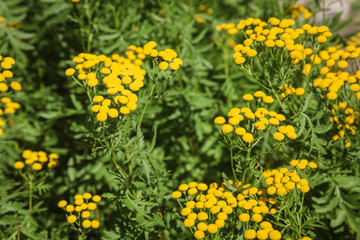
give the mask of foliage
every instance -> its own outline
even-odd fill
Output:
[[[341,12],[332,18],[327,18],[321,0],[305,6],[294,5],[295,1],[259,0],[192,1],[48,0],[0,0],[0,96],[1,100],[0,173],[0,239],[175,239],[202,238],[201,230],[188,219],[185,223],[182,209],[205,196],[218,202],[227,200],[232,212],[222,226],[216,214],[206,210],[212,221],[204,235],[206,239],[251,239],[254,232],[258,239],[278,239],[278,232],[286,239],[360,239],[359,132],[360,71],[359,66],[360,43],[355,34],[349,40],[338,34],[352,19],[340,23]],[[58,203],[62,200],[72,203],[72,197],[80,195],[88,202],[88,193],[98,193],[102,199],[91,214],[95,227],[89,232],[89,223],[76,214],[66,222]],[[260,197],[276,200],[276,206],[267,201],[261,215],[268,223],[259,221],[258,215],[247,221],[244,214],[255,215],[259,208],[245,209],[242,201],[260,202]],[[296,172],[304,181],[298,186],[269,184],[278,171],[283,171],[280,181],[287,181],[285,169]],[[198,192],[192,194],[180,189],[181,198],[172,192],[185,183]],[[30,159],[22,154],[27,149],[36,150]],[[46,160],[42,157],[44,152],[57,154]],[[210,195],[218,190],[224,194],[214,198]],[[56,162],[56,168],[47,169],[47,164]],[[319,15],[323,16],[323,21],[318,23]]]

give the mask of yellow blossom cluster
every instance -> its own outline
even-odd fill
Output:
[[[226,30],[229,35],[234,35],[238,33],[238,29],[237,29],[235,24],[233,23],[223,23],[221,24],[216,26],[216,30],[219,31]]]
[[[305,89],[301,87],[295,89],[293,86],[286,84],[282,85],[284,86],[279,87],[279,90],[282,91],[281,94],[281,99],[285,99],[287,96],[295,94],[295,95],[300,96],[304,94],[305,93]]]
[[[49,156],[46,152],[42,151],[36,151],[28,150],[28,149],[23,151],[22,156],[25,160],[24,161],[18,160],[20,161],[15,162],[14,167],[17,169],[23,169],[25,166],[25,164],[30,166],[33,170],[38,171],[42,170],[45,163],[47,163],[47,167],[49,168],[53,168],[57,166],[59,157],[56,153],[50,153]]]
[[[22,88],[20,83],[16,81],[11,81],[10,83],[10,79],[13,77],[13,73],[11,70],[14,64],[15,64],[15,60],[13,58],[9,57],[4,57],[0,54],[0,116],[9,115],[15,113],[16,109],[20,109],[20,104],[12,101],[9,97],[5,97],[5,95],[8,95],[11,90],[18,91]],[[5,121],[0,117],[0,127],[3,127],[5,125]],[[2,135],[4,130],[0,128],[0,135]]]
[[[304,159],[298,160],[294,159],[290,161],[290,165],[297,168],[297,169],[302,170],[306,169],[306,167],[310,168],[311,169],[315,169],[319,166],[314,162],[310,162],[306,159]]]
[[[352,75],[348,72],[344,70],[349,66],[348,61],[354,61],[359,58],[360,54],[360,47],[356,47],[353,45],[349,45],[342,49],[338,46],[334,46],[330,47],[325,50],[320,51],[318,64],[323,61],[324,66],[320,68],[319,73],[320,76],[314,80],[313,85],[316,88],[323,89],[327,92],[326,97],[330,100],[334,100],[338,98],[338,93],[340,89],[344,86],[349,85],[350,91],[354,92],[357,98],[360,100],[360,70]],[[304,72],[311,72],[311,65],[307,64],[304,68]]]
[[[171,49],[167,49],[160,51],[158,51],[155,47],[157,46],[156,42],[152,41],[151,41],[144,45],[143,51],[144,49],[144,54],[149,56],[158,60],[161,60],[159,64],[160,71],[164,71],[169,69],[169,68],[174,71],[178,70],[179,68],[183,63],[181,59],[177,57],[177,53],[173,50]]]
[[[245,239],[255,239],[264,240],[268,239],[275,240],[280,240],[281,238],[281,234],[278,230],[274,230],[271,223],[267,221],[264,221],[259,224],[260,229],[256,231],[252,229],[246,230],[244,234]]]
[[[67,222],[74,226],[75,225],[77,229],[82,227],[86,229],[93,228],[97,228],[101,225],[98,220],[90,220],[95,217],[93,212],[97,207],[97,203],[101,201],[101,197],[98,195],[91,196],[93,195],[89,193],[82,194],[78,194],[74,196],[74,204],[68,204],[67,200],[62,200],[58,202],[58,207],[64,209],[66,213],[67,218]]]
[[[287,168],[280,168],[279,170],[275,169],[271,171],[268,170],[263,172],[263,176],[265,179],[265,183],[270,186],[266,189],[267,194],[272,195],[276,194],[279,196],[283,196],[292,191],[295,187],[304,193],[307,193],[310,189],[309,185],[307,180],[299,176],[296,170],[290,170]],[[301,161],[296,160],[292,160],[290,163],[291,166],[295,167],[300,170],[304,170],[307,166],[312,169],[317,168],[317,164],[314,162],[309,162],[305,159],[299,160]]]
[[[126,115],[138,108],[137,107],[138,98],[136,94],[144,85],[143,81],[147,72],[141,67],[147,55],[157,59],[162,59],[158,67],[163,71],[169,68],[174,71],[178,69],[183,62],[180,58],[177,58],[177,53],[171,49],[166,49],[162,52],[155,49],[157,44],[152,41],[142,47],[138,47],[134,45],[129,46],[125,54],[125,58],[118,54],[114,54],[110,57],[103,55],[97,55],[85,53],[81,53],[77,56],[73,58],[73,62],[77,65],[73,68],[68,68],[65,72],[65,76],[72,76],[76,81],[89,90],[93,94],[92,98],[93,105],[91,109],[96,115],[98,121],[103,122],[109,118],[117,118],[121,114]]]
[[[345,43],[348,45],[352,45],[356,47],[359,47],[360,45],[360,32],[356,33],[354,36],[350,37],[350,39]]]
[[[304,48],[303,42],[307,37],[316,38],[317,42],[321,44],[326,42],[328,38],[332,36],[332,34],[327,26],[322,26],[318,27],[307,24],[303,25],[301,28],[293,29],[292,27],[296,22],[292,19],[282,19],[282,20],[272,17],[266,22],[264,22],[259,19],[249,18],[245,20],[241,20],[236,26],[236,30],[241,30],[245,34],[246,40],[244,40],[242,44],[239,44],[234,47],[234,52],[233,57],[237,64],[243,64],[246,60],[246,58],[251,58],[257,56],[259,51],[274,53],[275,50],[279,56],[285,53],[288,58],[290,63],[296,64],[304,60],[308,60],[312,61],[316,60],[316,55],[314,55],[311,47]],[[270,51],[264,51],[264,46],[267,49]]]
[[[212,8],[208,8],[204,5],[200,5],[199,9],[201,12],[201,14],[195,14],[195,21],[198,23],[206,23],[206,20],[201,16],[204,15],[209,14],[210,16],[213,12],[213,9]]]
[[[21,22],[20,21],[14,22],[9,22],[8,24],[6,20],[8,20],[4,17],[0,16],[0,28],[5,27],[10,27],[13,31],[16,28],[20,28],[21,24]]]
[[[213,9],[212,8],[208,8],[204,5],[201,5],[200,4],[199,9],[202,13],[211,14],[213,13]]]
[[[335,123],[339,132],[333,136],[333,141],[337,141],[340,139],[345,139],[345,146],[347,147],[351,147],[351,143],[348,137],[350,135],[356,135],[356,131],[359,125],[359,117],[360,115],[359,110],[356,110],[347,103],[345,102],[339,101],[338,105],[334,104],[333,107],[332,112],[333,116],[330,117],[331,122]]]
[[[187,184],[181,184],[177,190],[172,193],[172,198],[182,200],[186,204],[182,206],[181,215],[185,217],[184,225],[193,230],[195,239],[204,239],[206,231],[210,234],[215,234],[226,225],[226,220],[230,219],[235,213],[237,223],[242,224],[246,222],[254,227],[259,224],[267,227],[267,233],[271,236],[270,239],[277,240],[281,239],[281,235],[279,231],[273,229],[263,218],[268,214],[274,214],[277,212],[274,206],[277,202],[274,198],[266,198],[266,189],[259,189],[248,184],[242,186],[241,182],[235,183],[231,180],[228,182],[238,188],[241,186],[240,193],[236,195],[227,190],[225,181],[219,186],[216,182],[209,185],[203,183],[191,182]]]
[[[146,71],[141,66],[145,58],[144,49],[133,45],[131,45],[125,53],[126,57],[123,57],[117,54],[113,54],[111,58],[104,55],[97,55],[85,53],[81,53],[77,56],[73,58],[73,62],[76,64],[75,68],[70,68],[65,71],[66,76],[71,76],[77,81],[85,87],[89,88],[94,92],[101,93],[101,94],[94,96],[93,102],[94,104],[91,110],[97,114],[97,119],[100,121],[106,121],[108,115],[112,118],[119,116],[119,110],[121,114],[125,115],[136,109],[137,95],[134,93],[138,91],[144,86],[143,82]]]
[[[300,17],[303,13],[303,18],[306,20],[310,18],[313,14],[309,9],[302,5],[299,5],[295,4],[291,6],[287,11],[291,13],[291,18],[296,19]]]
[[[263,91],[258,91],[253,94],[245,94],[242,99],[247,102],[256,101],[258,106],[254,112],[249,107],[237,108],[232,108],[228,113],[228,120],[227,124],[224,117],[220,116],[215,118],[214,122],[217,124],[222,126],[221,129],[223,133],[228,134],[235,132],[237,136],[241,137],[243,143],[251,143],[262,137],[265,132],[270,131],[277,126],[278,130],[273,134],[273,138],[278,141],[284,140],[286,135],[290,139],[295,139],[297,136],[294,127],[290,125],[283,126],[279,125],[286,120],[285,116],[274,111],[270,111],[263,107],[259,107],[261,103],[270,104],[274,101],[272,97],[266,95]]]

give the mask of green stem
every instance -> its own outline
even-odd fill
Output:
[[[234,177],[235,182],[236,184],[234,185],[236,186],[237,183],[238,185],[238,182],[235,171],[234,167],[234,163],[233,154],[232,146],[230,143],[230,148],[231,166]]]
[[[33,182],[32,175],[30,175],[29,178],[29,183],[28,181],[29,185],[29,209],[31,215],[32,209],[32,205],[33,189]]]

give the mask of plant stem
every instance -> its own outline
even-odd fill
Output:
[[[32,175],[29,175],[29,183],[28,181],[29,185],[29,209],[31,215],[32,209],[32,205],[33,189],[33,182]]]
[[[235,171],[234,166],[233,160],[234,162],[233,155],[232,144],[230,144],[230,148],[231,166],[234,177],[235,182],[235,184],[236,182],[235,187],[238,182]]]

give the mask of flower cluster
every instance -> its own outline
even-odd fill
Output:
[[[128,114],[137,108],[136,102],[138,98],[135,92],[139,91],[144,85],[143,81],[146,73],[141,66],[145,57],[143,48],[131,45],[125,53],[126,57],[122,57],[117,54],[113,54],[111,58],[104,55],[98,55],[82,53],[73,58],[73,62],[77,64],[74,68],[70,68],[65,71],[66,76],[71,76],[81,85],[87,89],[93,95],[93,99],[94,104],[92,108],[93,112],[97,113],[97,119],[100,121],[106,121],[108,116],[115,118],[119,116],[119,112],[124,115]]]
[[[214,122],[219,125],[222,125],[221,129],[223,133],[228,134],[233,132],[241,138],[244,144],[255,142],[262,137],[264,133],[272,130],[273,128],[278,127],[278,131],[273,134],[273,138],[278,141],[284,140],[286,135],[290,139],[295,139],[297,136],[294,127],[290,125],[280,126],[281,122],[285,120],[285,116],[274,111],[270,111],[263,107],[259,107],[261,103],[269,104],[274,101],[272,97],[266,95],[263,91],[258,91],[253,94],[245,94],[242,99],[248,102],[255,101],[257,102],[257,109],[253,112],[249,107],[237,108],[232,108],[228,113],[228,123],[224,123],[226,122],[225,118],[220,116],[215,118]]]
[[[319,166],[314,162],[310,162],[306,159],[297,160],[295,159],[293,160],[291,160],[290,163],[291,166],[295,167],[300,170],[306,170],[306,166],[307,167],[311,169],[315,169]]]
[[[212,8],[208,8],[204,5],[200,5],[199,9],[201,12],[201,14],[195,14],[195,21],[198,23],[206,23],[206,20],[201,16],[203,15],[207,15],[207,14],[211,15],[213,13],[213,9]]]
[[[333,107],[332,112],[333,116],[330,117],[331,122],[335,123],[338,130],[338,133],[333,136],[333,141],[337,141],[340,139],[345,139],[345,146],[347,147],[351,147],[351,143],[349,139],[349,135],[355,135],[357,129],[359,125],[359,114],[360,116],[359,110],[355,110],[355,109],[345,102],[339,101],[338,105],[334,104]]]
[[[260,229],[256,231],[252,229],[246,230],[244,234],[245,239],[254,239],[256,238],[260,240],[272,239],[273,240],[277,239],[280,240],[281,238],[281,234],[278,230],[274,230],[271,223],[267,221],[264,221],[259,224],[260,228]]]
[[[349,66],[348,61],[354,61],[359,58],[360,54],[360,47],[356,47],[353,45],[347,45],[344,50],[339,47],[334,46],[330,47],[325,50],[320,51],[317,64],[323,62],[324,66],[320,68],[319,73],[320,76],[314,80],[313,85],[315,88],[324,89],[325,92],[327,92],[326,97],[330,100],[334,100],[338,98],[338,93],[341,88],[345,86],[345,84],[349,86],[350,91],[354,92],[357,98],[360,99],[360,71],[358,71],[352,75],[348,72],[344,70]],[[307,64],[304,69],[304,72],[311,72],[311,66]],[[305,70],[306,66],[308,68]]]
[[[11,92],[11,90],[18,91],[22,88],[20,83],[16,81],[11,81],[10,83],[10,79],[13,77],[13,73],[11,70],[14,64],[15,64],[15,60],[11,57],[7,57],[3,58],[4,57],[0,55],[0,116],[9,115],[15,113],[16,109],[20,109],[20,104],[12,101],[9,97],[4,96],[9,94],[8,91]],[[0,117],[0,127],[3,127],[5,124],[4,120]],[[0,128],[0,135],[2,135],[4,130]]]
[[[97,207],[97,203],[101,201],[101,197],[98,195],[91,196],[93,195],[89,193],[85,193],[83,194],[78,194],[74,196],[74,204],[68,204],[67,200],[62,200],[58,202],[58,207],[64,209],[66,213],[67,218],[67,222],[71,224],[72,228],[75,230],[81,229],[81,225],[85,229],[93,228],[97,228],[101,225],[98,220],[90,220],[95,217],[93,212]]]
[[[356,47],[360,46],[360,32],[357,33],[349,39],[346,43],[348,45],[352,45]]]
[[[2,16],[0,16],[0,28],[5,27],[10,27],[13,31],[16,28],[20,28],[21,24],[21,22],[20,21],[12,22],[8,22],[6,18]]]
[[[296,22],[292,19],[284,19],[280,20],[273,17],[268,20],[268,23],[264,22],[259,19],[248,18],[248,19],[240,21],[236,28],[243,31],[247,39],[241,44],[236,45],[234,48],[235,53],[233,54],[236,64],[243,64],[246,60],[246,58],[251,58],[256,56],[260,52],[268,52],[263,50],[265,47],[270,50],[270,54],[283,57],[283,52],[289,59],[289,63],[296,64],[305,60],[311,62],[317,61],[316,55],[314,55],[311,47],[304,48],[303,43],[307,37],[315,38],[319,44],[325,43],[332,34],[327,26],[322,26],[318,27],[307,24],[304,25],[300,28],[295,29],[291,28]],[[268,28],[270,23],[272,27]]]
[[[33,170],[38,171],[42,170],[45,163],[47,163],[47,167],[49,168],[53,168],[57,166],[59,157],[56,153],[50,153],[48,156],[47,153],[43,151],[36,151],[28,150],[28,149],[23,151],[22,156],[25,160],[24,161],[18,160],[20,161],[15,162],[14,167],[17,169],[23,169],[25,166],[25,164],[30,166]]]
[[[300,17],[303,13],[303,18],[306,20],[310,18],[313,14],[309,9],[302,5],[293,4],[289,9],[288,7],[288,12],[292,13],[291,14],[291,18],[296,19]]]
[[[173,50],[171,49],[167,49],[160,51],[154,48],[157,46],[156,42],[152,41],[151,41],[144,45],[144,54],[147,55],[151,56],[153,58],[161,60],[159,64],[159,66],[160,70],[164,71],[168,69],[169,68],[174,71],[178,70],[180,66],[183,63],[181,59],[177,57],[177,53]]]
[[[235,220],[236,224],[254,228],[259,224],[267,227],[267,232],[270,239],[276,240],[281,239],[281,235],[279,231],[273,229],[271,225],[262,219],[268,214],[275,214],[276,210],[273,206],[278,202],[273,198],[266,198],[266,189],[259,189],[248,184],[241,186],[241,182],[234,183],[230,179],[229,183],[239,188],[241,192],[236,195],[227,190],[226,183],[223,183],[219,186],[216,182],[209,185],[202,183],[193,182],[186,184],[181,184],[178,191],[172,192],[172,197],[178,200],[182,208],[181,215],[185,217],[184,225],[194,231],[194,237],[197,239],[203,239],[207,231],[211,236],[218,233],[222,228],[226,228],[226,224],[227,220],[232,222],[231,217],[237,216]],[[244,237],[251,240],[250,235],[245,233]],[[185,204],[185,206],[181,205],[180,197]]]
[[[226,30],[229,35],[234,35],[238,33],[238,29],[237,29],[235,24],[233,23],[223,23],[221,24],[216,26],[216,30],[219,31]]]
[[[293,86],[286,84],[285,84],[278,89],[281,91],[281,99],[284,99],[290,95],[296,94],[294,95],[300,96],[304,94],[305,93],[305,89],[301,87],[295,89]]]
[[[275,169],[271,171],[268,170],[263,172],[263,176],[267,185],[271,185],[267,189],[267,194],[272,195],[276,194],[279,196],[283,196],[292,191],[295,187],[303,193],[307,193],[310,189],[308,182],[305,178],[301,178],[298,174],[296,170],[290,170],[287,168],[280,168],[279,170]],[[291,166],[295,167],[300,170],[304,170],[307,166],[312,169],[317,168],[317,164],[314,162],[309,162],[305,159],[299,160],[301,161],[296,160],[292,160],[290,163]]]

